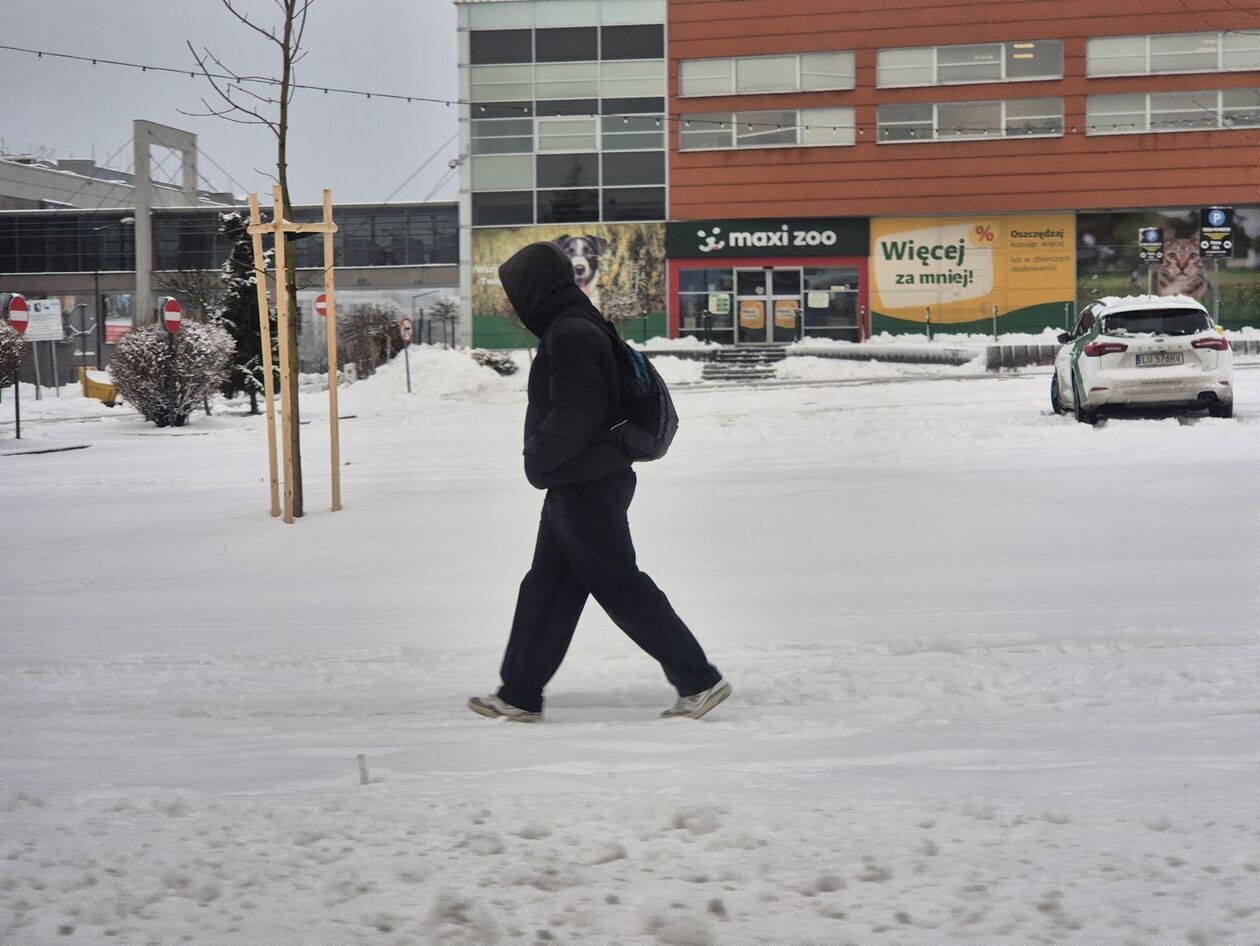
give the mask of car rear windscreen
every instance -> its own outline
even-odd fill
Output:
[[[1106,314],[1103,319],[1102,333],[1109,335],[1148,334],[1183,335],[1195,334],[1211,328],[1210,320],[1204,312],[1194,309],[1161,309],[1136,310]]]

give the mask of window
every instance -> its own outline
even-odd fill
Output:
[[[663,151],[647,151],[645,152],[624,152],[605,154],[602,160],[603,173],[602,179],[605,186],[659,185],[665,184],[665,156]]]
[[[533,152],[534,119],[528,117],[510,119],[473,119],[470,123],[470,150],[472,154],[521,154]]]
[[[585,154],[539,154],[535,157],[537,184],[540,188],[594,187],[599,186],[599,155],[594,153]]]
[[[681,61],[679,67],[679,94],[684,97],[828,90],[843,90],[855,88],[853,51],[835,51],[782,55]]]
[[[682,60],[679,65],[679,96],[702,96],[730,94],[733,90],[732,60],[726,59]]]
[[[534,96],[534,67],[530,65],[481,65],[469,67],[470,99],[474,102],[497,102],[517,100],[532,100]]]
[[[599,64],[595,62],[583,62],[579,63],[562,63],[540,64],[535,67],[534,78],[534,97],[539,100],[556,99],[596,98],[599,94]]]
[[[937,59],[937,84],[941,85],[982,82],[1002,81],[1003,44],[986,44],[938,47],[936,51]]]
[[[679,134],[680,150],[710,150],[714,149],[838,145],[853,145],[855,141],[854,109],[842,108],[749,111],[736,113],[702,113],[683,115]]]
[[[935,84],[935,48],[920,48],[888,49],[879,51],[877,57],[877,87],[883,88],[892,87],[926,86]]]
[[[533,192],[529,191],[517,192],[487,192],[471,194],[472,226],[529,224],[533,222],[534,212]]]
[[[656,24],[651,25],[606,26],[601,29],[601,58],[605,60],[664,59],[664,26]]]
[[[1232,127],[1240,127],[1251,128],[1260,127],[1260,89],[1236,89],[1222,91],[1222,125],[1227,128]]]
[[[788,111],[757,111],[735,113],[735,124],[736,147],[762,147],[774,145],[792,145],[797,143],[796,113],[793,109]]]
[[[542,190],[537,191],[537,223],[561,223],[591,221],[599,220],[599,189]]]
[[[1092,77],[1155,74],[1260,70],[1260,34],[1249,31],[1240,33],[1228,32],[1206,32],[1093,38],[1087,42],[1087,76]]]
[[[1060,41],[1039,41],[1035,42],[1017,42],[1005,44],[1005,77],[1007,81],[1044,79],[1061,77],[1063,73],[1063,47]]]
[[[598,59],[598,30],[593,27],[577,27],[573,28],[540,29],[535,32],[535,62],[558,62],[593,61]]]
[[[1099,95],[1087,97],[1087,134],[1094,135],[1189,131],[1260,127],[1260,89],[1235,89],[1192,92],[1141,93],[1118,95]]]
[[[1063,42],[1056,40],[999,42],[997,43],[885,49],[877,53],[877,87],[884,88],[998,82],[1031,81],[1063,78]]]
[[[507,29],[503,30],[479,30],[470,33],[470,64],[475,65],[513,63],[528,63],[533,61],[532,32],[528,29]]]
[[[612,98],[637,97],[663,97],[665,93],[665,75],[663,62],[659,61],[637,61],[605,62],[601,64],[600,75],[600,88],[602,96]]]
[[[933,139],[934,119],[934,110],[932,105],[890,105],[878,107],[877,118],[880,142],[888,142],[922,140],[929,140]]]
[[[852,89],[855,85],[854,66],[854,55],[850,52],[819,52],[801,54],[799,58],[799,70],[800,74],[799,89],[803,91]]]
[[[802,109],[799,114],[800,130],[800,144],[804,146],[827,145],[844,145],[851,146],[855,144],[854,110],[850,108],[830,108],[826,109]]]
[[[1260,30],[1244,33],[1222,33],[1222,69],[1228,71],[1247,71],[1260,70]]]
[[[999,101],[880,106],[877,111],[880,143],[1036,136],[1061,136],[1063,132],[1063,101],[1059,98],[1038,98]]]
[[[1219,36],[1213,33],[1158,35],[1150,37],[1150,49],[1149,72],[1161,73],[1217,71],[1219,62]]]
[[[966,138],[999,137],[1003,134],[1002,102],[961,102],[959,103],[942,103],[936,106],[936,138]]]
[[[746,94],[795,91],[798,83],[797,72],[798,60],[796,56],[767,56],[735,59],[736,90],[737,94]]]
[[[473,154],[470,165],[470,179],[472,189],[476,191],[532,188],[534,184],[534,160],[530,154],[496,155],[479,155]]]
[[[601,145],[604,151],[626,150],[664,149],[664,132],[660,115],[626,115],[605,115],[602,120],[601,131]]]
[[[537,144],[537,151],[592,151],[597,149],[597,119],[590,117],[585,118],[539,118],[537,124],[538,133]]]
[[[603,192],[603,221],[627,221],[660,220],[665,218],[665,191],[663,187],[642,187],[638,188],[605,188]]]
[[[729,305],[727,315],[717,315],[709,312],[709,295],[714,294],[731,294],[734,290],[733,270],[729,267],[713,269],[679,269],[679,292],[680,326],[684,334],[700,334],[706,331],[711,333],[711,338],[718,341],[733,341],[735,305]]]
[[[729,113],[698,113],[689,115],[682,115],[679,133],[680,150],[696,150],[730,148],[733,146],[733,116]]]

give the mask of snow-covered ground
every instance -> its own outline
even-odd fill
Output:
[[[518,469],[524,374],[503,379],[456,354],[412,350],[416,394],[405,393],[401,362],[341,392],[344,511],[329,514],[325,394],[304,395],[307,517],[291,527],[267,517],[262,420],[219,412],[166,432],[77,396],[24,398],[24,445],[82,450],[0,458],[0,942],[19,944],[602,943],[1255,943],[1260,925],[1260,486],[1260,370],[1239,368],[1236,419],[1109,420],[1095,429],[1049,414],[1046,370],[986,377],[847,363],[841,383],[740,389],[679,385],[680,435],[665,461],[643,466],[632,516],[641,563],[663,585],[736,692],[704,721],[659,721],[673,695],[656,669],[592,605],[549,695],[546,723],[532,727],[486,720],[463,708],[466,696],[492,690],[518,583],[529,560],[540,501]],[[8,392],[0,406],[0,455],[14,448]]]

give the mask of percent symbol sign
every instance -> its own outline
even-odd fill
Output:
[[[992,242],[996,239],[992,228],[986,225],[981,225],[974,228],[979,242]]]

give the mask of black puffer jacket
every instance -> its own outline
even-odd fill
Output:
[[[575,282],[570,259],[553,243],[540,242],[527,246],[499,267],[499,277],[508,297],[523,324],[540,339],[528,380],[528,405],[525,422],[524,467],[529,482],[539,489],[598,479],[628,468],[632,461],[622,445],[617,425],[624,420],[619,393],[617,367],[609,328],[599,312]]]

